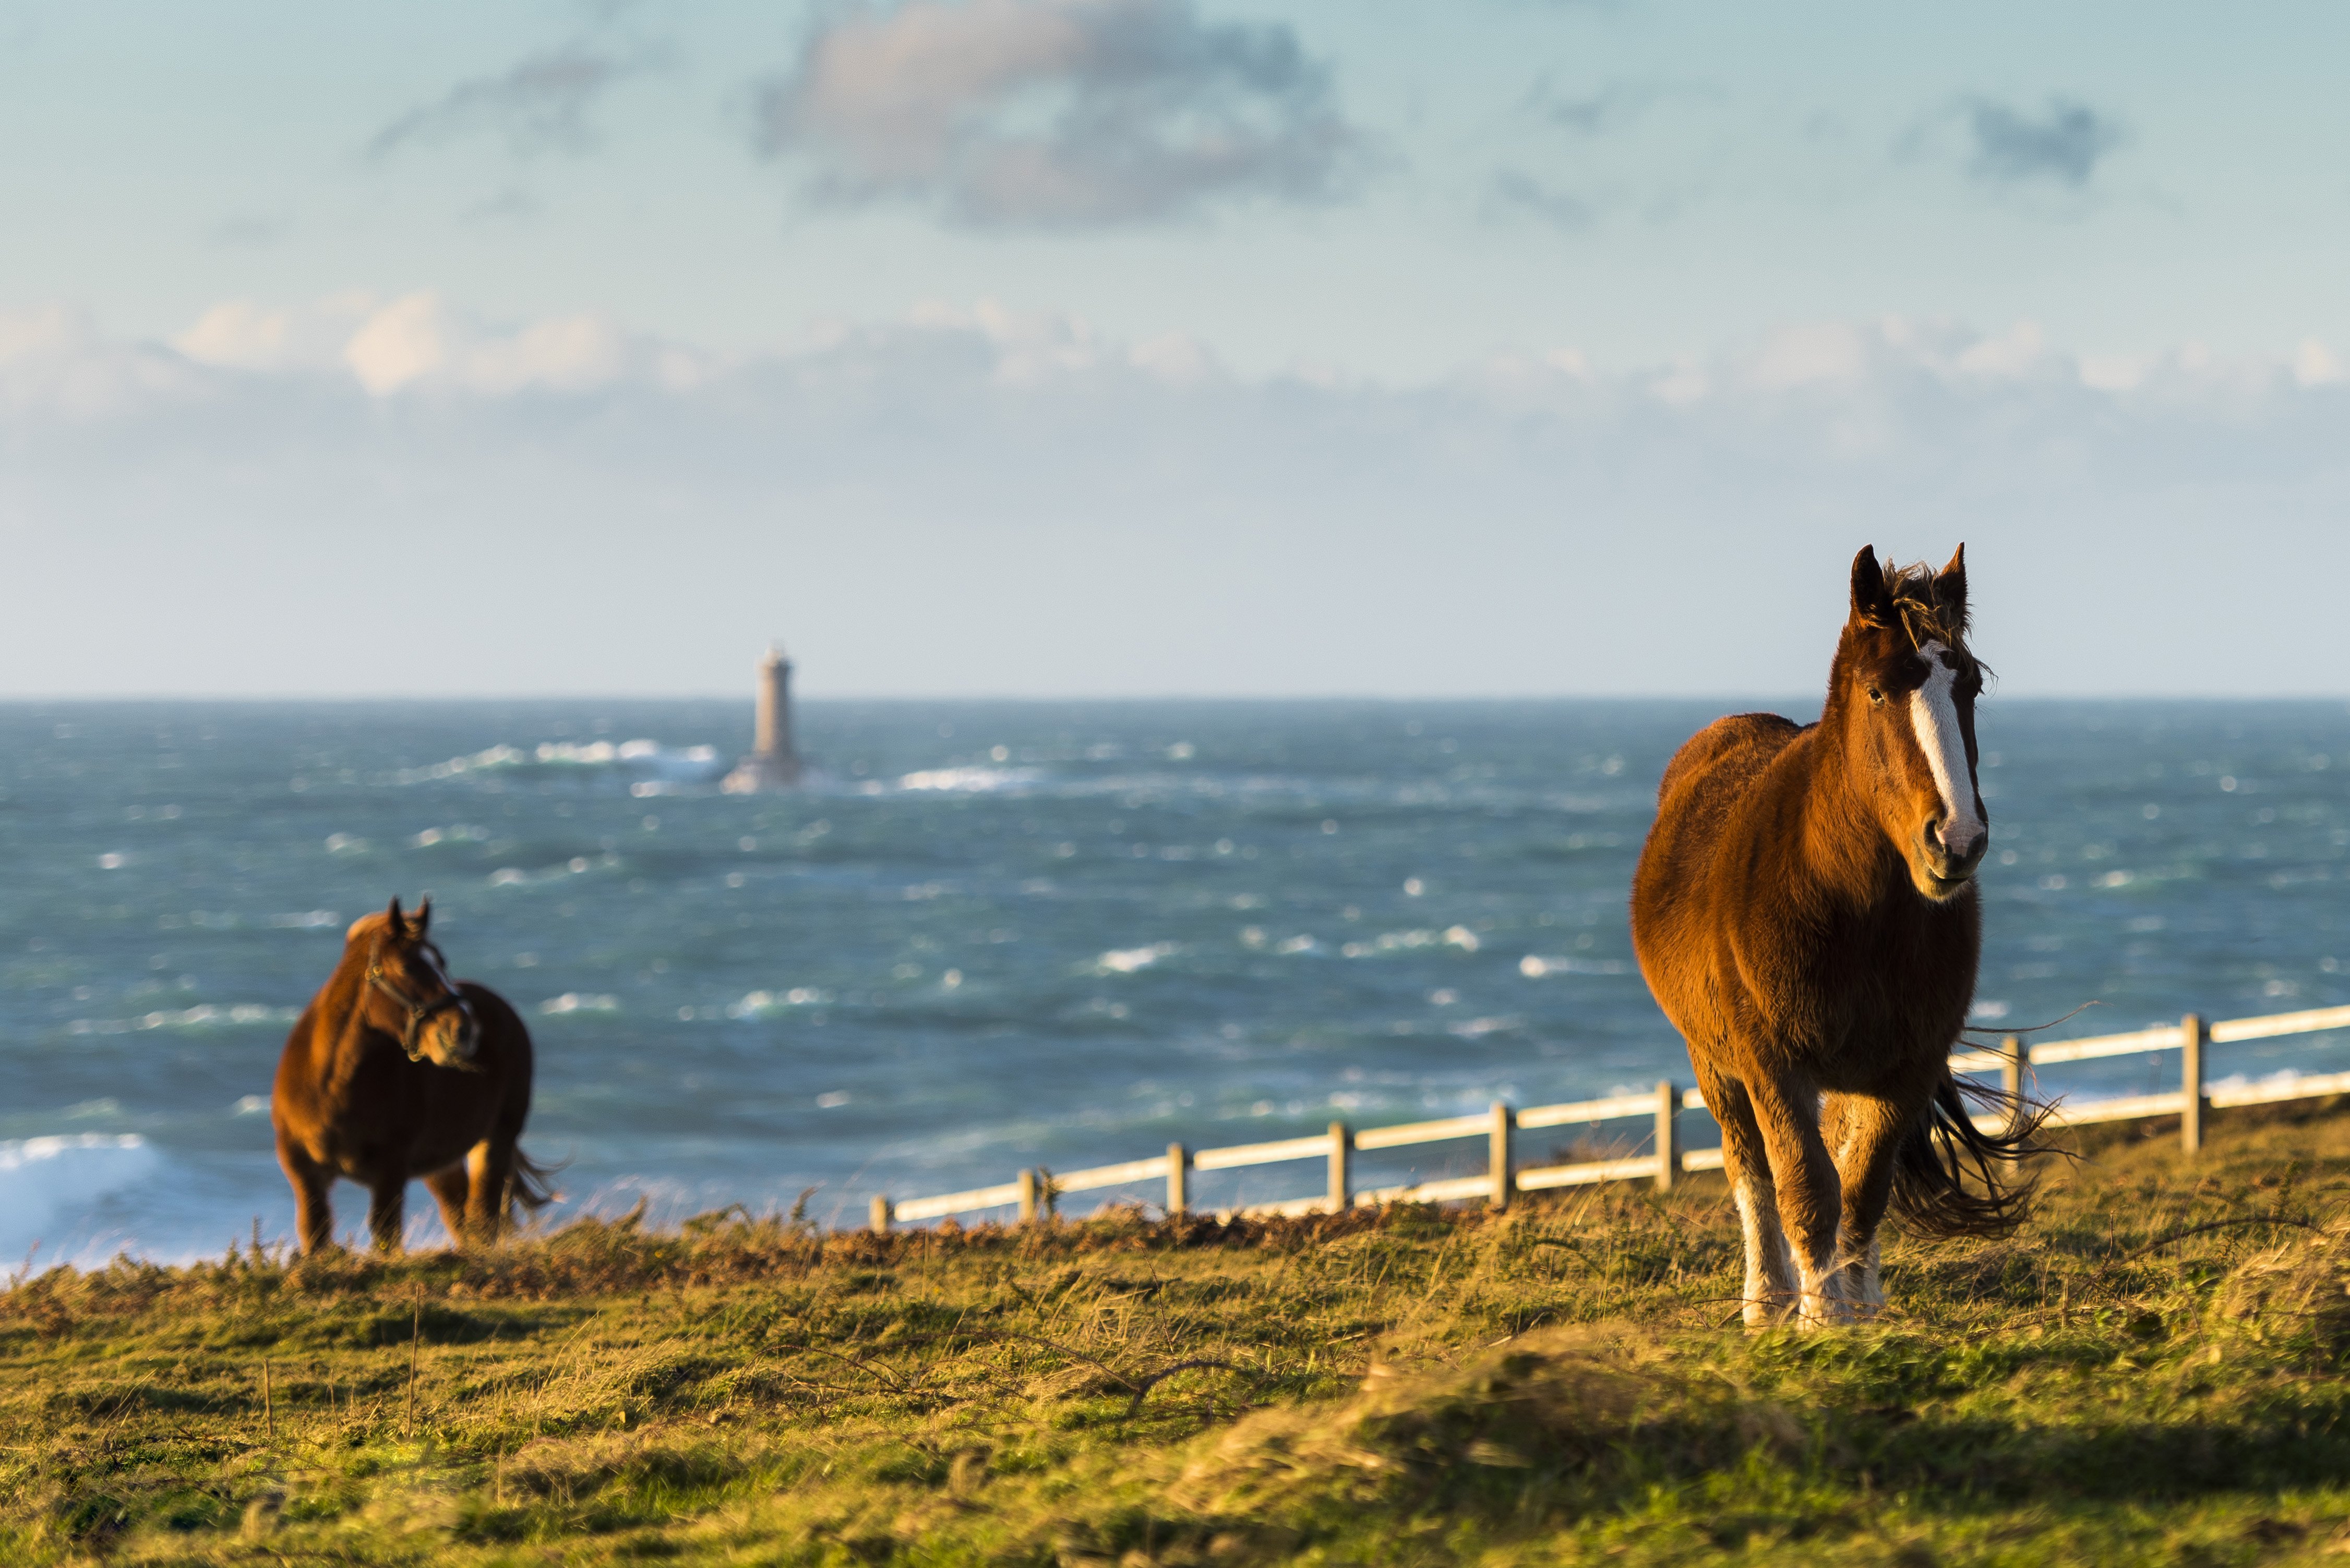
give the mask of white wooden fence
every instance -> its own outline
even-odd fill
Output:
[[[892,1224],[1014,1208],[1024,1222],[1064,1195],[1163,1180],[1170,1214],[1189,1210],[1190,1173],[1309,1160],[1326,1162],[1326,1186],[1313,1195],[1219,1211],[1219,1216],[1298,1216],[1399,1201],[1448,1201],[1479,1198],[1503,1209],[1516,1193],[1643,1177],[1669,1190],[1678,1173],[1721,1168],[1721,1149],[1681,1149],[1679,1111],[1705,1109],[1701,1094],[1665,1080],[1651,1092],[1514,1110],[1497,1101],[1487,1113],[1357,1130],[1333,1121],[1326,1133],[1247,1145],[1195,1149],[1176,1142],[1161,1156],[1067,1172],[1024,1169],[1007,1184],[893,1202],[886,1194],[871,1199],[871,1229],[886,1231]],[[2204,1083],[2205,1045],[2350,1027],[2350,1006],[2207,1023],[2190,1012],[2179,1023],[2124,1033],[2024,1046],[2018,1035],[2007,1035],[1998,1049],[1954,1053],[1950,1064],[1959,1073],[1999,1072],[2009,1091],[2020,1091],[2025,1067],[2176,1049],[2182,1052],[2181,1084],[2177,1091],[2055,1106],[2049,1123],[2066,1126],[2178,1115],[2184,1150],[2200,1148],[2204,1109],[2350,1094],[2350,1072],[2211,1090]],[[1586,1127],[1638,1117],[1654,1122],[1653,1152],[1617,1159],[1520,1168],[1513,1161],[1515,1132],[1570,1126]],[[1354,1153],[1479,1137],[1488,1140],[1487,1171],[1480,1175],[1367,1189],[1351,1184]]]

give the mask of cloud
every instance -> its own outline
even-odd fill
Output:
[[[591,150],[595,140],[588,115],[597,100],[614,84],[647,66],[645,57],[629,58],[573,44],[525,58],[502,74],[462,81],[436,101],[412,109],[383,126],[367,144],[367,156],[379,161],[405,147],[486,132],[503,135],[515,152],[556,151],[577,154]]]
[[[1251,198],[1315,203],[1344,193],[1365,163],[1364,140],[1335,107],[1327,67],[1309,57],[1286,25],[1203,21],[1190,0],[909,0],[894,8],[858,7],[812,31],[794,68],[757,90],[754,148],[803,168],[809,198],[841,206],[897,200],[926,207],[956,223],[978,226],[1066,227],[1147,223],[1184,216],[1218,202]]]
[[[629,336],[600,315],[572,316],[507,327],[489,324],[426,290],[385,299],[368,291],[354,291],[296,308],[267,309],[243,299],[214,306],[170,342],[187,359],[207,367],[276,375],[348,376],[363,391],[379,398],[407,392],[500,396],[526,391],[580,393],[609,387],[633,376],[668,386],[701,374],[701,359],[681,348],[662,347]]]
[[[1669,93],[1661,84],[1621,80],[1608,83],[1588,95],[1571,98],[1565,95],[1547,78],[1537,84],[1528,106],[1544,121],[1586,137],[1605,134],[1628,127]]]
[[[241,213],[228,216],[212,226],[207,236],[213,244],[224,246],[256,248],[271,245],[285,238],[291,229],[290,223],[283,217],[253,213]]]
[[[1506,169],[1495,172],[1490,188],[1493,205],[1501,208],[1527,212],[1557,227],[1572,232],[1588,231],[1596,222],[1596,211],[1592,202],[1579,195],[1553,186],[1523,170]]]
[[[492,322],[432,292],[213,307],[169,344],[109,335],[69,309],[0,318],[0,500],[19,587],[0,621],[0,680],[11,691],[183,689],[236,691],[732,690],[761,637],[789,634],[813,687],[831,692],[1720,691],[1815,690],[1842,606],[1842,568],[1861,542],[1937,559],[1963,537],[1979,573],[1981,637],[2004,690],[2337,691],[2344,681],[2325,617],[2270,615],[2278,559],[2314,582],[2350,571],[2350,397],[2338,341],[2230,358],[2183,346],[2111,362],[2068,352],[2027,321],[1992,332],[1908,319],[1794,323],[1731,353],[1602,371],[1569,350],[1503,356],[1416,386],[1308,374],[1241,377],[1182,337],[1128,342],[1060,311],[931,303],[899,319],[830,324],[789,345],[724,359],[587,316]],[[2154,636],[2144,606],[2184,601],[2225,636]],[[350,626],[408,628],[397,661]],[[1674,626],[1656,637],[1659,584]]]
[[[2087,184],[2100,161],[2121,144],[2124,136],[2116,122],[2086,105],[2060,98],[2051,99],[2043,114],[2036,118],[2003,104],[1979,100],[1966,111],[1973,144],[1968,169],[1974,178],[1991,184],[2013,185],[2045,181],[2078,190]]]

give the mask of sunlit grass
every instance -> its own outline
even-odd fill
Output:
[[[2350,1118],[2328,1110],[2219,1122],[2210,1149],[2189,1165],[2162,1138],[2108,1134],[2083,1165],[2053,1172],[2041,1217],[2013,1241],[1893,1247],[1884,1325],[1813,1336],[1738,1330],[1736,1223],[1711,1179],[1664,1199],[1627,1187],[1489,1215],[1424,1209],[1233,1227],[1118,1215],[1029,1230],[866,1237],[716,1218],[666,1235],[591,1221],[476,1256],[301,1262],[255,1251],[191,1268],[50,1272],[0,1297],[0,1562],[77,1562],[1331,1563],[2251,1563],[2325,1555],[2350,1518]]]

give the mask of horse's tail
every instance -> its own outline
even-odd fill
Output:
[[[543,1166],[531,1159],[517,1144],[513,1154],[513,1168],[507,1183],[506,1215],[510,1220],[518,1208],[534,1213],[555,1200],[558,1195],[552,1187],[552,1179],[563,1167],[561,1163],[552,1167]]]
[[[2028,1216],[2039,1173],[2023,1169],[2023,1162],[2054,1152],[2037,1137],[2051,1108],[2028,1097],[1970,1081],[1962,1082],[1946,1072],[1928,1106],[1898,1149],[1895,1163],[1893,1207],[1907,1224],[1926,1234],[1939,1237],[2002,1237],[2011,1232]],[[1987,1108],[2002,1125],[1996,1130],[1984,1130],[1970,1113],[1969,1099]]]

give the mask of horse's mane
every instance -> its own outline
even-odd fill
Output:
[[[1937,640],[1988,673],[1966,641],[1971,619],[1964,597],[1946,603],[1939,595],[1938,571],[1924,562],[1901,566],[1887,562],[1881,567],[1887,593],[1913,647],[1921,649],[1929,642]]]

